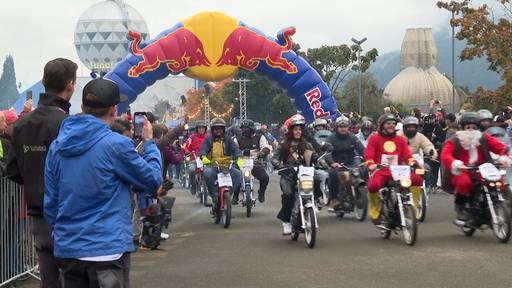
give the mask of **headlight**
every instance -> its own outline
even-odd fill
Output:
[[[496,186],[499,187],[501,187],[503,184],[500,182],[496,182]]]
[[[301,191],[305,192],[309,192],[313,190],[313,180],[302,180],[304,181],[300,181],[300,187]]]
[[[244,173],[244,177],[248,178],[249,176],[250,178],[250,174],[251,175],[249,170],[245,170]]]
[[[409,188],[411,185],[411,179],[407,178],[404,178],[400,180],[400,182],[401,186],[405,188]]]
[[[491,187],[495,187],[496,185],[496,183],[492,182],[490,182],[489,185]]]
[[[504,169],[502,169],[498,172],[500,172],[500,175],[505,176],[507,173],[508,172]]]

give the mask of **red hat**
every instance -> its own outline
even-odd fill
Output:
[[[5,110],[3,111],[2,111],[6,120],[7,124],[11,124],[15,123],[18,119],[18,117],[16,113],[14,111],[10,110]]]

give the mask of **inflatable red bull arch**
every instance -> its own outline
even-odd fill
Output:
[[[189,77],[205,81],[219,81],[234,76],[240,68],[261,74],[278,83],[289,95],[309,123],[317,118],[328,118],[335,119],[338,115],[336,103],[327,85],[315,69],[303,58],[297,55],[292,49],[292,36],[296,32],[294,27],[285,28],[277,34],[277,39],[267,36],[258,30],[247,25],[239,20],[219,12],[203,12],[184,20],[170,29],[163,31],[154,39],[141,43],[141,34],[135,31],[130,31],[127,36],[132,40],[130,48],[131,53],[104,77],[118,83],[123,100],[119,105],[119,113],[123,112],[147,87],[171,74],[183,73]]]

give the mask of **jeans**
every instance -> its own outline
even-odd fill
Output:
[[[31,226],[31,231],[34,237],[34,244],[38,257],[39,268],[41,277],[41,288],[61,287],[59,284],[59,274],[58,263],[53,254],[53,241],[51,235],[51,227],[45,218],[41,216],[30,216]]]
[[[169,179],[173,180],[173,169],[177,180],[179,180],[181,169],[183,164],[181,163],[179,164],[170,164],[168,169]]]
[[[319,169],[315,169],[314,176],[314,193],[315,199],[321,199],[325,193],[325,188],[327,184],[327,180],[329,176],[329,174],[327,171]]]
[[[282,207],[278,214],[277,218],[281,220],[282,222],[287,223],[291,223],[291,217],[294,205],[295,205],[295,196],[297,192],[297,187],[296,180],[288,176],[283,175],[280,179],[280,187],[282,191]]]
[[[424,165],[425,163],[425,169],[429,170],[426,172],[425,179],[425,183],[427,187],[436,187],[438,182],[439,172],[440,166],[440,162],[436,161],[433,161],[429,159],[426,159]]]
[[[84,261],[77,259],[60,259],[61,277],[62,288],[129,288],[130,253],[124,253],[120,259],[112,261],[95,262],[89,261]]]
[[[188,170],[190,182],[190,185],[192,194],[195,194],[197,189],[196,184],[195,177],[196,173],[196,162],[194,161],[190,161],[188,165]]]
[[[208,190],[209,195],[214,199],[218,197],[217,175],[220,173],[218,167],[205,167],[203,176]],[[240,171],[234,167],[229,170],[229,174],[231,175],[233,187],[232,186],[232,191],[239,191],[242,179],[242,175]]]

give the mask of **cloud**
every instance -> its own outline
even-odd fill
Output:
[[[159,32],[200,11],[220,11],[225,12],[270,35],[274,35],[281,29],[288,26],[296,26],[297,30],[294,40],[304,49],[326,45],[349,43],[351,37],[359,38],[367,37],[368,41],[363,45],[368,48],[376,48],[382,53],[400,49],[401,42],[406,28],[419,27],[431,27],[435,29],[448,25],[448,13],[435,7],[436,1],[424,0],[350,0],[330,1],[324,0],[310,1],[298,0],[294,1],[260,0],[256,1],[238,0],[205,0],[183,1],[148,0],[127,0],[126,2],[134,7],[145,17],[152,37],[156,36]],[[57,57],[64,57],[80,63],[73,44],[73,35],[77,21],[83,11],[92,5],[101,1],[95,0],[53,0],[49,1],[7,1],[0,11],[0,36],[2,40],[0,47],[0,57],[7,54],[12,54],[15,61],[17,78],[25,88],[41,78],[42,69],[47,61]],[[78,73],[85,75],[90,72],[82,65]]]

